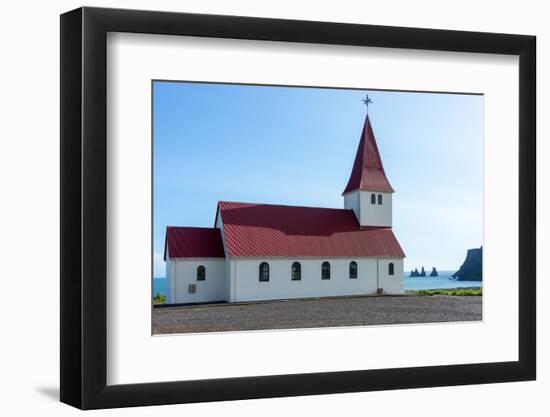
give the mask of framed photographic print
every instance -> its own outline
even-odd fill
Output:
[[[61,402],[86,409],[532,380],[536,376],[535,257],[535,37],[528,36],[227,16],[90,8],[80,8],[61,17]]]

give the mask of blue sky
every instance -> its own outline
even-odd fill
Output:
[[[154,276],[164,276],[163,248],[166,225],[213,227],[217,201],[222,200],[343,208],[342,193],[350,174],[365,117],[366,109],[361,100],[367,92],[374,102],[368,110],[387,175],[394,189],[393,211],[394,231],[406,253],[405,269],[436,266],[440,270],[457,270],[466,255],[466,249],[483,245],[483,97],[470,95],[259,86],[172,82],[153,82],[154,186]]]

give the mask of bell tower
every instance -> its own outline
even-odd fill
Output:
[[[345,209],[352,209],[361,227],[392,227],[392,195],[394,191],[389,182],[385,173],[368,112],[368,104],[373,103],[368,96],[363,100],[367,107],[367,113],[353,166],[349,180],[343,193]]]

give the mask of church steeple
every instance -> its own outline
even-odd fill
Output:
[[[345,209],[352,209],[361,227],[392,227],[392,195],[394,191],[385,173],[368,112],[368,105],[372,103],[368,96],[363,101],[367,106],[367,113],[353,166],[349,180],[343,193]]]
[[[394,191],[386,176],[369,116],[367,114],[356,155],[351,174],[343,195],[356,190],[376,191],[393,193]]]

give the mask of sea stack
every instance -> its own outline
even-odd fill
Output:
[[[419,277],[420,275],[420,274],[417,268],[413,269],[415,270],[411,270],[411,272],[409,276],[410,277]]]
[[[424,267],[422,266],[420,274],[421,277],[426,277],[426,273]]]
[[[469,249],[465,260],[458,271],[452,276],[456,278],[460,281],[482,281],[482,247],[479,248]]]
[[[432,277],[437,277],[438,275],[438,273],[435,267],[433,267],[431,272],[430,275]]]

